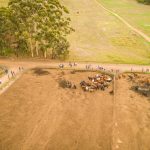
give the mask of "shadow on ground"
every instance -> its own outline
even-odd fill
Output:
[[[32,69],[34,74],[39,75],[37,76],[48,75],[49,73],[49,72],[43,69],[39,68],[36,68]]]

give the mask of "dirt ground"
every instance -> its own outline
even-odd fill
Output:
[[[79,84],[81,80],[86,80],[89,75],[95,75],[95,73],[89,72],[82,72],[71,74],[70,71],[64,71],[65,75],[59,70],[43,70],[42,75],[32,70],[27,72],[14,84],[9,88],[7,92],[3,93],[0,97],[0,150],[96,150],[100,149],[103,150],[107,150],[111,149],[112,141],[112,128],[113,96],[109,93],[112,89],[112,85],[105,91],[97,91],[93,93],[84,92],[81,88]],[[73,82],[77,85],[77,90],[69,89],[64,89],[59,86],[58,81],[60,78],[64,78]]]
[[[77,72],[73,75],[70,70],[66,71],[47,69],[43,69],[39,71],[35,70],[30,70],[23,74],[24,75],[4,93],[0,97],[0,150],[116,150],[150,150],[150,146],[149,142],[150,138],[150,98],[139,94],[132,90],[133,83],[127,79],[128,77],[116,80],[114,87],[113,83],[106,91],[96,91],[93,93],[84,92],[81,88],[79,84],[81,80],[87,80],[87,77],[97,74],[93,72]],[[58,81],[61,79],[65,79],[77,84],[77,89],[64,89],[59,86]],[[115,87],[116,88],[114,95],[110,94],[110,91]],[[146,76],[149,78],[149,75],[143,75]]]
[[[136,91],[131,90],[131,88],[134,84],[130,81],[128,81],[128,78],[124,78],[126,79],[117,80],[116,83],[115,107],[114,114],[115,112],[115,123],[116,121],[114,128],[114,149],[125,150],[150,150],[150,146],[149,141],[150,143],[150,97],[146,97],[135,92]],[[140,75],[142,79],[142,77],[148,77],[150,80],[150,75]]]

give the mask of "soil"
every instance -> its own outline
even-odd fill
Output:
[[[134,90],[131,90],[131,88],[134,84],[133,82],[128,80],[128,78],[124,78],[126,79],[117,80],[116,84],[116,88],[115,105],[116,103],[115,110],[115,118],[114,137],[114,149],[125,150],[150,150],[150,143],[149,145],[150,137],[150,98],[135,92]],[[148,75],[138,75],[142,77],[140,78],[146,77],[150,78],[150,76]]]
[[[73,74],[69,71],[53,70],[43,69],[40,73],[36,70],[31,70],[27,72],[14,84],[4,93],[0,97],[0,149],[3,150],[73,150],[95,150],[99,149],[104,150],[111,149],[112,141],[112,128],[113,96],[108,92],[112,91],[112,85],[105,91],[97,91],[93,93],[84,92],[81,88],[79,84],[81,80],[87,80],[88,76],[96,75],[94,72],[80,72]],[[62,78],[71,81],[77,85],[77,89],[64,89],[59,86],[58,81]]]
[[[128,75],[124,75],[121,79],[116,80],[115,84],[110,85],[110,87],[104,91],[96,91],[92,93],[84,92],[79,85],[80,81],[84,80],[87,81],[87,77],[95,75],[95,72],[79,72],[73,73],[72,71],[52,69],[32,69],[23,74],[21,78],[16,81],[7,91],[0,96],[0,150],[116,150],[150,150],[150,146],[149,142],[150,136],[150,98],[140,94],[131,89],[133,82],[129,80]],[[77,86],[77,89],[65,89],[59,86],[60,79],[69,80]],[[142,79],[144,77],[149,78],[149,75],[142,75]],[[113,94],[111,92],[115,86]]]

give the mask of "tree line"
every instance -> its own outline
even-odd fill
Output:
[[[148,4],[150,5],[150,0],[136,0],[141,3]]]
[[[64,59],[68,56],[69,52],[68,47],[69,49],[69,43],[67,40],[67,35],[74,31],[70,24],[70,19],[68,16],[69,12],[66,7],[61,4],[58,0],[9,0],[8,7],[0,7],[0,55],[6,56],[11,54],[15,54],[16,56],[23,55],[29,55],[33,57],[37,56],[40,57],[46,57],[50,54],[52,58],[60,58]]]

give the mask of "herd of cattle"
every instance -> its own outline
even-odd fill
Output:
[[[98,74],[92,77],[88,77],[86,81],[84,80],[80,82],[80,85],[83,90],[87,92],[93,92],[97,90],[101,90],[103,91],[110,86],[111,83],[113,79],[111,76],[102,74],[100,75]],[[147,77],[141,75],[135,74],[137,73],[133,73],[131,74],[125,74],[119,75],[117,79],[125,78],[133,82],[132,87],[131,89],[135,90],[134,91],[139,93],[145,96],[150,96],[150,78],[149,76]],[[77,86],[73,83],[69,81],[65,80],[61,80],[60,85],[62,86],[60,87],[72,89],[77,89]]]
[[[93,92],[97,90],[103,90],[103,91],[107,88],[108,88],[111,82],[112,82],[112,78],[110,76],[106,75],[101,75],[97,74],[96,76],[92,77],[88,77],[88,78],[90,82],[81,81],[80,86],[81,84],[81,86],[84,91]]]
[[[85,91],[89,92],[93,92],[97,90],[103,90],[103,91],[107,88],[108,88],[110,84],[112,81],[112,77],[111,77],[107,75],[100,75],[98,74],[92,77],[88,77],[88,82],[86,81],[81,81],[80,84],[81,88]],[[77,88],[77,86],[69,81],[65,80],[61,80],[59,83],[60,86],[64,88],[75,89]]]
[[[143,95],[147,97],[150,97],[150,77],[148,76],[144,76],[140,75],[140,76],[137,74],[133,73],[133,74],[128,76],[130,81],[134,82],[133,83],[133,85],[131,89],[132,89],[138,93]]]

